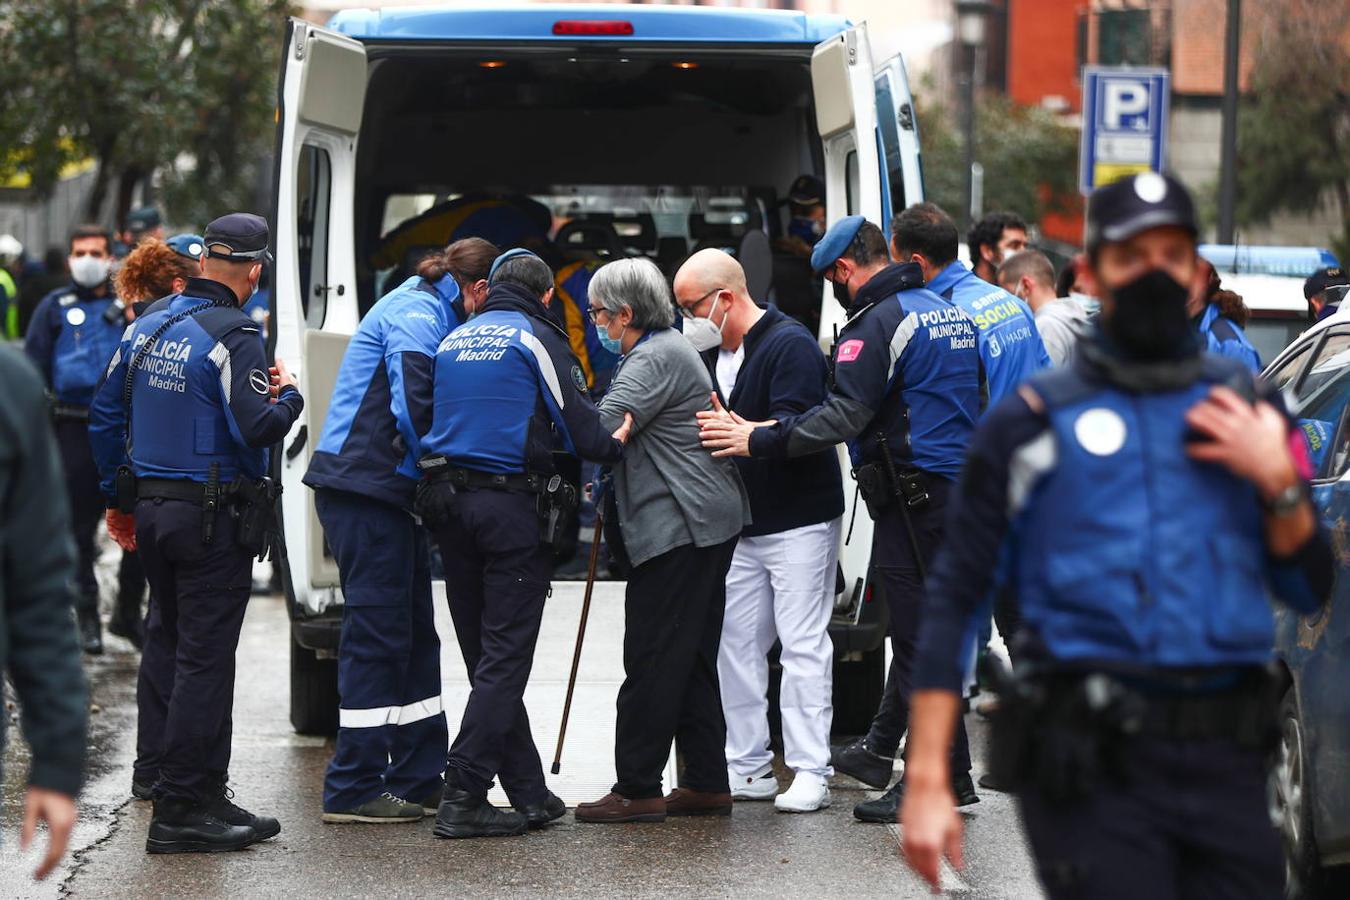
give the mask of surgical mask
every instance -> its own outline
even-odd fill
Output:
[[[1080,292],[1074,292],[1070,291],[1068,298],[1073,300],[1079,304],[1087,311],[1089,315],[1096,315],[1100,309],[1100,301],[1094,296]]]
[[[792,236],[798,237],[809,245],[813,245],[818,242],[824,231],[823,224],[820,220],[808,217],[793,217],[790,221],[788,227],[788,233]]]
[[[627,326],[621,331],[620,337],[616,339],[609,336],[607,328],[601,327],[597,327],[596,332],[602,347],[607,351],[617,356],[623,356],[622,342],[623,336],[626,334]]]
[[[686,319],[683,324],[683,335],[697,352],[704,352],[720,345],[722,341],[722,326],[725,322],[725,316],[721,324],[714,324],[711,318],[716,312],[720,298],[715,300],[707,318],[699,317]]]
[[[1173,360],[1194,354],[1198,349],[1198,339],[1186,309],[1189,290],[1163,271],[1155,268],[1113,291],[1114,308],[1110,317],[1102,319],[1102,327],[1121,352],[1131,359],[1139,361]]]
[[[106,281],[111,267],[111,260],[106,258],[99,258],[91,256],[72,257],[69,261],[71,275],[76,284],[85,288],[94,288]]]

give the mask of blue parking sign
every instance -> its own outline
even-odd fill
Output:
[[[1083,69],[1083,124],[1080,148],[1080,191],[1086,195],[1102,185],[1144,171],[1161,172],[1165,156],[1168,122],[1170,79],[1167,69],[1089,66]]]

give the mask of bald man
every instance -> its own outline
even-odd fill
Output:
[[[727,578],[726,603],[718,669],[727,730],[726,753],[733,799],[774,801],[779,812],[813,812],[829,805],[832,648],[828,626],[833,605],[840,518],[843,511],[841,473],[833,449],[791,459],[735,459],[751,503],[753,523],[742,532]],[[714,414],[761,422],[800,414],[823,402],[828,394],[826,360],[808,329],[773,307],[760,307],[749,294],[741,264],[721,250],[707,249],[694,254],[677,273],[673,291],[685,319],[684,334],[701,353],[715,384]],[[785,764],[796,773],[790,788],[781,794],[772,770],[768,718],[768,653],[776,639],[781,642],[782,681],[780,690]]]

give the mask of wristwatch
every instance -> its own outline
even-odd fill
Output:
[[[1307,490],[1305,484],[1300,480],[1282,490],[1274,497],[1263,502],[1264,509],[1268,514],[1278,517],[1286,516],[1296,511],[1307,497]]]

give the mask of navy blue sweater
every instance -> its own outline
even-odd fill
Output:
[[[823,353],[807,329],[772,306],[744,337],[744,359],[730,398],[723,396],[715,374],[719,347],[702,354],[723,405],[751,421],[777,420],[805,412],[823,402],[827,395],[827,364]],[[831,520],[843,514],[842,480],[836,452],[832,448],[798,457],[781,459],[743,458],[735,459],[750,501],[753,523],[742,531],[744,536],[768,535]]]

